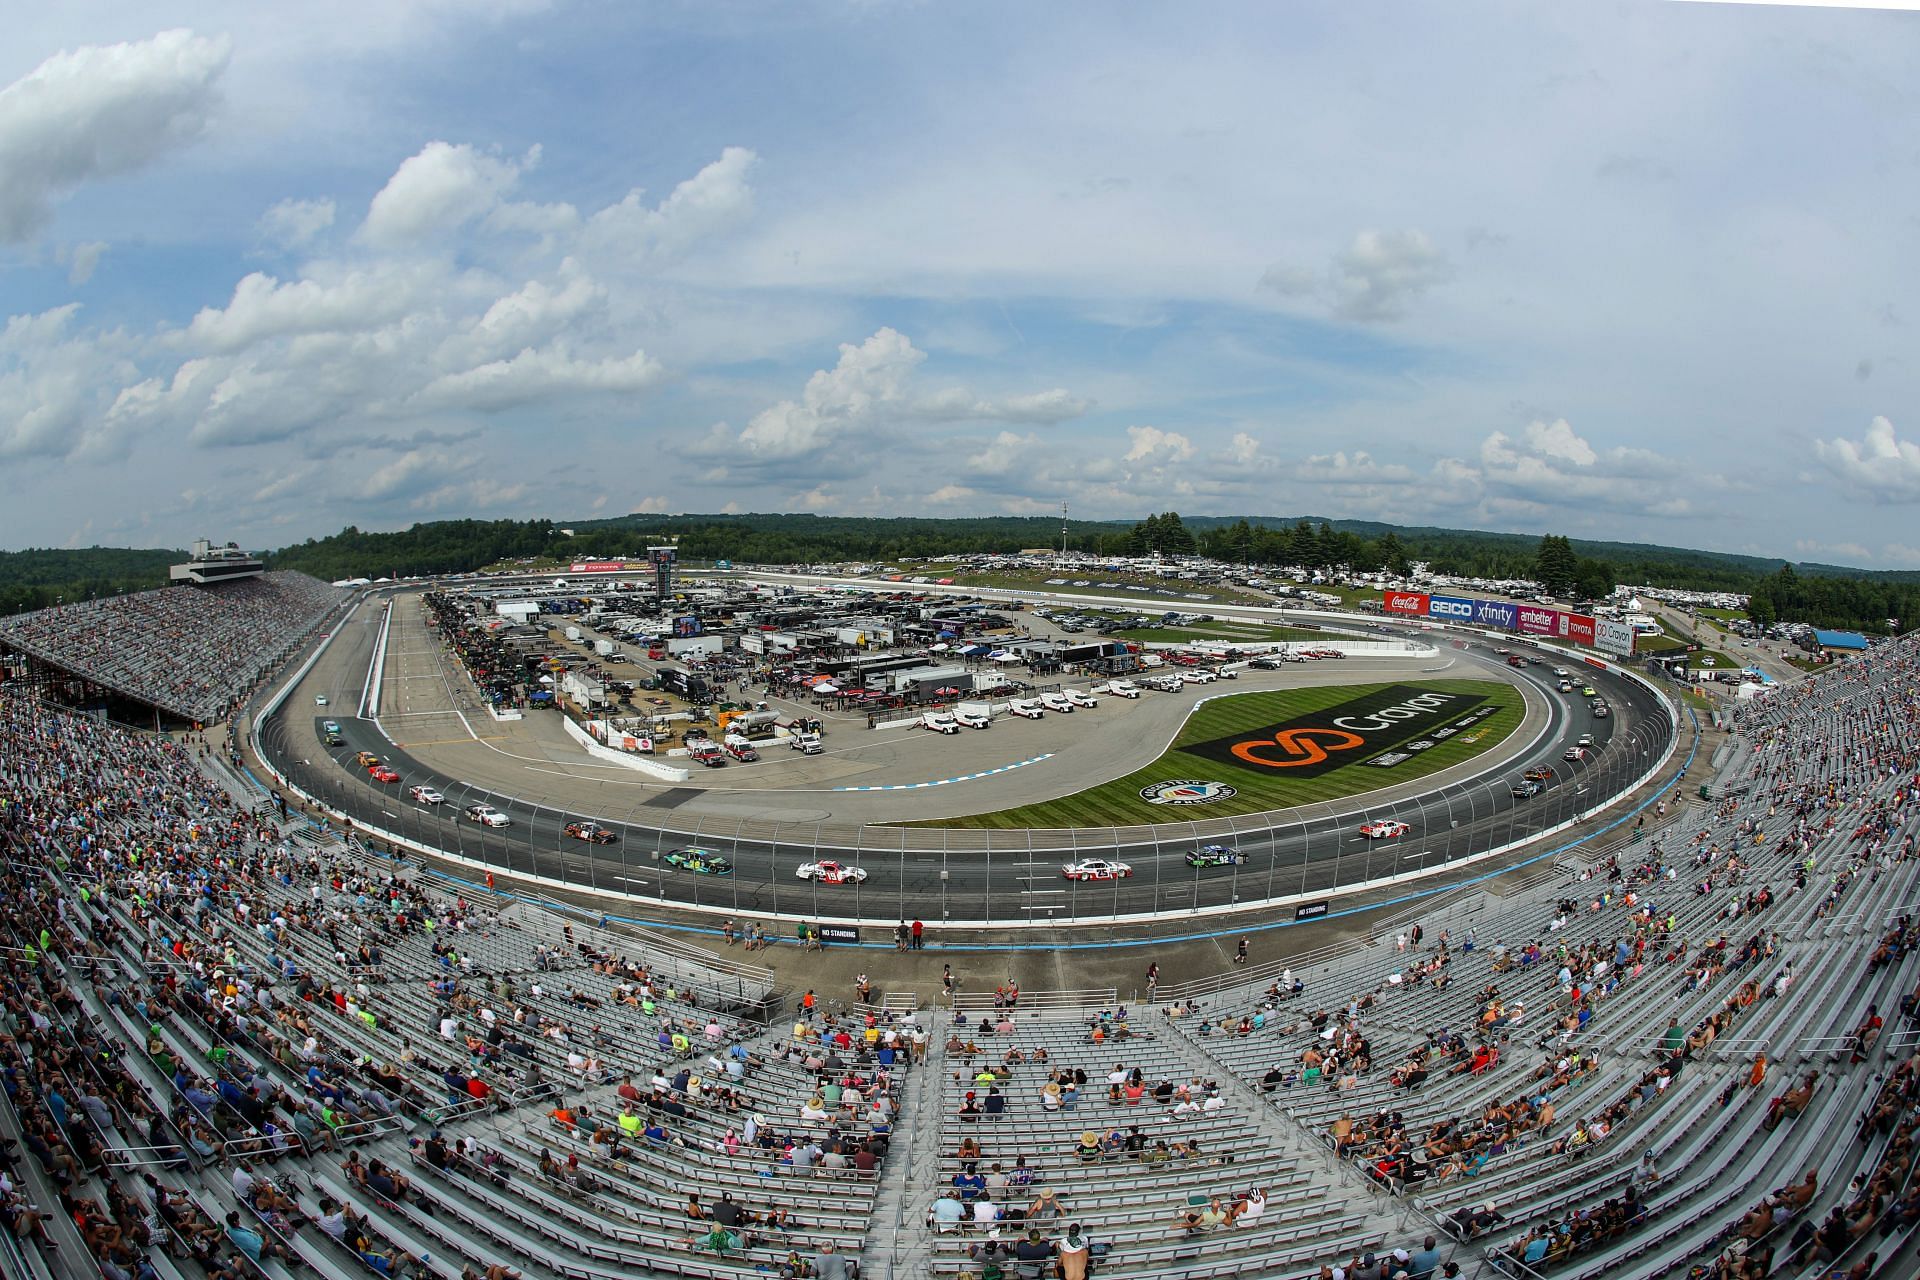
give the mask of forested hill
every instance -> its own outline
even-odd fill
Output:
[[[146,589],[166,585],[169,565],[185,561],[188,553],[178,550],[95,547],[79,549],[30,549],[14,552],[0,551],[0,615],[43,607],[58,602]]]
[[[1236,563],[1402,571],[1413,561],[1426,561],[1442,574],[1542,580],[1555,595],[1601,595],[1614,583],[1759,593],[1785,617],[1822,624],[1884,629],[1887,616],[1920,620],[1920,573],[1876,573],[1805,563],[1783,574],[1780,561],[1663,546],[1295,517],[1191,517],[1168,512],[1137,521],[1070,521],[1065,529],[1068,549],[1102,555],[1202,552]],[[554,560],[636,558],[662,536],[676,537],[683,560],[778,564],[949,558],[970,552],[1008,552],[1061,545],[1062,523],[1055,517],[852,517],[767,513],[665,516],[637,515],[574,522],[453,520],[420,524],[404,531],[372,533],[353,528],[271,552],[272,567],[302,570],[326,580],[456,573],[526,557]],[[180,551],[94,549],[0,553],[0,609],[9,612],[82,596],[163,585]]]

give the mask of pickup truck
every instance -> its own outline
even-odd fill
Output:
[[[734,759],[743,762],[754,762],[760,759],[757,750],[747,740],[742,739],[737,741],[729,740],[724,745],[724,751]]]
[[[1050,711],[1070,714],[1074,709],[1074,705],[1063,694],[1056,692],[1047,692],[1040,695],[1040,701],[1043,707]]]
[[[1023,718],[1036,719],[1044,718],[1045,709],[1040,703],[1030,700],[1017,700],[1009,703],[1009,710],[1012,714]]]
[[[1094,692],[1103,692],[1113,696],[1131,699],[1138,699],[1141,695],[1140,689],[1130,681],[1124,680],[1113,680],[1102,686],[1096,686]]]
[[[727,761],[727,756],[720,746],[709,739],[698,739],[688,743],[688,751],[691,758],[706,767],[713,768],[723,767]]]
[[[804,754],[821,754],[824,749],[820,735],[809,731],[791,735],[788,739],[790,749],[800,751]]]
[[[930,712],[922,714],[919,720],[919,727],[944,734],[958,734],[960,727],[953,715],[943,713]]]
[[[1077,708],[1091,708],[1097,706],[1097,700],[1084,692],[1072,689],[1063,691],[1062,696],[1073,706]]]
[[[987,729],[990,725],[989,717],[977,711],[955,711],[952,718],[958,726],[976,729]]]

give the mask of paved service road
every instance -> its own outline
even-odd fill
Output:
[[[651,793],[624,812],[567,811],[546,803],[535,771],[519,796],[469,784],[396,748],[373,719],[359,716],[381,610],[364,607],[334,641],[340,660],[328,662],[330,706],[316,707],[305,685],[258,728],[264,752],[297,785],[362,824],[500,868],[681,905],[695,904],[740,914],[830,919],[1088,923],[1113,914],[1155,912],[1174,915],[1204,907],[1323,892],[1367,879],[1436,867],[1558,824],[1626,787],[1664,753],[1672,729],[1655,695],[1630,681],[1590,668],[1577,670],[1612,702],[1613,716],[1593,720],[1580,693],[1561,694],[1548,669],[1567,655],[1543,650],[1544,664],[1514,670],[1484,647],[1455,651],[1450,677],[1475,674],[1469,663],[1533,684],[1549,709],[1540,747],[1495,772],[1372,806],[1356,796],[1340,816],[1296,818],[1289,812],[1243,818],[1199,828],[1175,825],[1102,832],[987,832],[844,825],[789,819],[779,792],[755,792],[760,818],[678,818]],[[694,845],[730,858],[734,874],[716,877],[669,867],[662,854]],[[1078,857],[1123,861],[1133,868],[1129,879],[1069,882],[1061,866]],[[800,879],[795,870],[821,857],[866,869],[864,883],[835,885]],[[1195,868],[1186,859],[1202,843],[1225,843],[1243,859],[1235,864]],[[592,845],[564,834],[567,822],[596,820],[619,834],[613,845]],[[1519,800],[1510,791],[1527,763],[1553,769],[1540,795]],[[481,801],[509,814],[511,826],[491,829],[460,819],[462,809]],[[362,750],[374,752],[401,774],[399,783],[377,784],[353,759]],[[1358,828],[1371,819],[1404,822],[1405,834],[1368,840]],[[408,800],[407,787],[425,783],[445,794],[443,805],[423,806]],[[1586,760],[1567,762],[1561,752],[1585,733],[1595,740]],[[323,748],[319,725],[328,718],[340,722],[344,744]],[[1376,679],[1359,666],[1354,682]]]

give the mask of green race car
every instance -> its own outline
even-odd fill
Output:
[[[732,864],[725,856],[697,847],[671,850],[664,859],[668,865],[700,874],[723,876],[732,874]]]

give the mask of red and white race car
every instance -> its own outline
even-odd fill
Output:
[[[802,864],[797,870],[796,875],[803,880],[813,880],[830,884],[858,883],[867,878],[867,870],[856,866],[849,866],[833,860],[823,860],[818,862]]]
[[[1115,880],[1132,877],[1132,868],[1127,863],[1102,859],[1085,859],[1065,864],[1062,869],[1064,875],[1068,880],[1083,881]]]
[[[380,764],[372,767],[369,771],[369,776],[374,782],[384,784],[396,783],[400,781],[400,775],[394,770],[386,765]]]
[[[1368,839],[1383,839],[1399,837],[1405,834],[1411,829],[1406,822],[1395,820],[1374,820],[1365,824],[1359,829],[1362,836]]]

